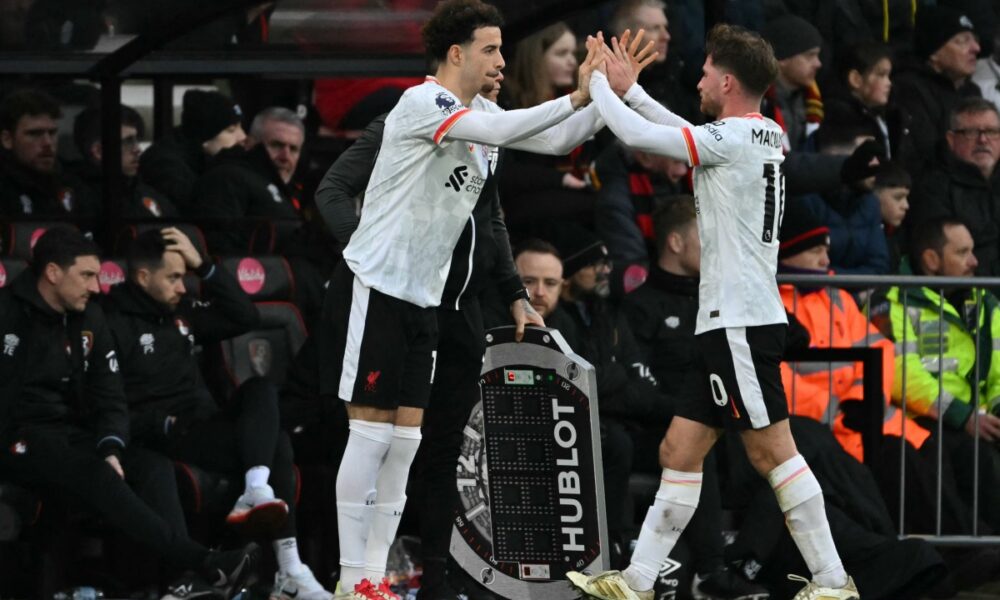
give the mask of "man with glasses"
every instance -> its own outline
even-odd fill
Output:
[[[997,179],[997,162],[1000,157],[1000,114],[993,104],[981,98],[968,98],[960,101],[951,112],[948,131],[945,135],[948,152],[939,165],[918,181],[914,188],[914,212],[911,226],[933,218],[950,217],[966,223],[975,243],[975,256],[978,262],[975,273],[981,276],[1000,276],[1000,230],[995,207],[1000,206],[1000,186]]]
[[[141,151],[140,140],[145,134],[145,125],[140,115],[133,108],[122,105],[121,110],[121,161],[122,177],[120,181],[122,186],[118,196],[122,203],[121,214],[125,219],[159,219],[176,217],[178,213],[173,203],[161,192],[144,183],[138,174]],[[102,165],[102,116],[99,108],[88,108],[79,113],[74,121],[73,135],[74,141],[83,158],[82,162],[76,166],[76,174],[90,189],[95,198],[102,199],[104,180]]]

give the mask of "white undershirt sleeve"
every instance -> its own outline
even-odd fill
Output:
[[[570,98],[566,95],[531,108],[492,113],[478,110],[465,110],[443,136],[450,140],[460,140],[492,146],[508,146],[537,134],[570,117],[574,112]]]
[[[538,134],[509,145],[510,148],[541,154],[563,156],[568,154],[575,148],[592,137],[605,126],[604,122],[596,106],[591,104],[558,124]]]
[[[627,146],[633,149],[652,153],[692,163],[682,128],[652,123],[626,106],[612,91],[605,76],[599,72],[595,72],[592,76],[590,87],[591,96],[605,122],[615,135]]]
[[[692,127],[692,124],[680,116],[672,112],[650,96],[640,84],[636,83],[631,86],[622,99],[626,104],[648,120],[655,123],[677,127]]]

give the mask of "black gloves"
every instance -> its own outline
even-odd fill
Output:
[[[841,181],[846,184],[852,185],[875,175],[881,165],[885,164],[886,160],[885,150],[879,142],[872,140],[868,140],[857,147],[853,153],[847,157],[842,166],[840,173]],[[877,159],[876,163],[872,164],[872,159]]]

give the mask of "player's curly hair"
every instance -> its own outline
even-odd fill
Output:
[[[770,44],[757,33],[735,25],[719,24],[710,31],[706,45],[706,56],[711,56],[713,65],[729,72],[739,81],[747,92],[756,95],[762,95],[774,82],[778,73],[778,63]]]
[[[475,30],[482,27],[501,27],[503,22],[502,16],[496,7],[485,3],[480,0],[445,0],[438,3],[432,15],[423,27],[422,34],[428,58],[433,62],[444,60],[451,45],[464,44],[472,40]]]

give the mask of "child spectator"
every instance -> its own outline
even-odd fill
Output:
[[[905,247],[905,241],[901,227],[909,208],[909,195],[912,185],[911,179],[907,171],[897,161],[886,164],[875,177],[874,193],[878,197],[889,256],[889,262],[890,272],[898,272]]]

